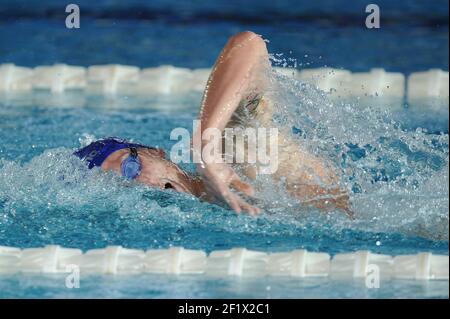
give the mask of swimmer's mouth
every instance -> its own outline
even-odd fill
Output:
[[[171,180],[166,180],[163,187],[165,190],[168,189],[172,189],[179,192],[190,193],[192,192],[184,185],[180,183],[175,182]]]
[[[167,183],[164,185],[164,189],[169,189],[174,188],[171,183]]]

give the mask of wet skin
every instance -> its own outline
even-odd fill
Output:
[[[173,189],[180,192],[189,193],[197,197],[201,197],[203,190],[201,179],[190,175],[181,169],[175,164],[165,159],[164,150],[156,149],[137,148],[138,154],[141,164],[141,173],[136,179],[138,182],[162,189]],[[121,163],[128,157],[130,153],[129,149],[123,149],[110,154],[102,165],[102,170],[112,170],[121,176]]]
[[[141,173],[136,179],[138,182],[161,189],[173,189],[177,191],[191,194],[195,196],[211,202],[220,202],[220,198],[215,197],[214,194],[208,194],[204,182],[201,178],[191,175],[184,171],[175,164],[165,158],[164,150],[156,149],[137,148],[137,150],[141,165]],[[290,187],[286,190],[295,197],[302,198],[307,206],[314,206],[324,211],[331,210],[337,208],[345,212],[351,218],[353,218],[353,213],[348,206],[348,195],[337,189],[325,190],[317,186],[312,189],[303,185],[300,187]],[[129,149],[123,149],[113,153],[106,159],[102,165],[102,170],[111,170],[121,175],[121,163],[128,157],[130,153]],[[325,199],[318,200],[318,199],[307,200],[308,197],[324,196],[322,195],[333,195]],[[246,188],[246,185],[240,185],[240,188]],[[307,194],[300,194],[306,190]],[[246,192],[251,192],[248,188]]]
[[[199,117],[201,121],[201,129],[194,132],[194,139],[201,141],[199,146],[193,146],[193,153],[201,154],[203,148],[207,142],[201,138],[205,130],[210,128],[219,129],[222,133],[241,101],[246,98],[246,92],[253,89],[256,83],[259,90],[264,91],[264,77],[261,68],[270,66],[266,44],[261,37],[252,32],[246,31],[231,37],[219,56],[214,66],[203,96]],[[232,189],[251,197],[255,192],[251,185],[243,181],[230,165],[222,162],[220,153],[217,160],[210,161],[197,164],[198,177],[191,176],[166,159],[162,150],[152,150],[140,148],[138,152],[142,167],[141,174],[135,180],[162,189],[172,188],[178,191],[192,194],[202,199],[212,202],[224,202],[238,213],[244,211],[254,216],[260,212],[259,208],[248,203],[246,199]],[[288,164],[286,172],[279,171],[281,175],[294,177],[286,189],[291,195],[300,199],[304,205],[318,208],[324,211],[329,211],[336,208],[353,217],[347,192],[340,189],[329,170],[325,169],[320,160],[299,151],[287,152],[294,156],[283,161],[287,163],[309,163],[308,167],[314,171],[317,176],[326,177],[331,181],[324,187],[311,184],[305,169],[292,175],[293,171]],[[106,170],[112,170],[121,175],[121,163],[129,155],[129,150],[124,149],[111,154],[103,163],[102,168]]]

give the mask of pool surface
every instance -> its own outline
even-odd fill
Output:
[[[121,95],[104,97],[68,91],[57,98],[65,100],[62,106],[50,93],[43,91],[17,95],[0,95],[0,245],[24,248],[53,244],[85,250],[113,245],[142,249],[176,246],[210,251],[240,247],[269,252],[288,251],[300,248],[332,254],[360,250],[392,255],[413,254],[422,251],[448,255],[448,110],[426,111],[426,117],[406,106],[400,110],[363,105],[358,101],[334,102],[316,88],[272,73],[274,79],[271,94],[279,108],[277,123],[300,141],[307,142],[312,152],[333,160],[340,169],[349,188],[357,218],[352,222],[340,213],[324,214],[314,210],[303,210],[285,195],[282,187],[267,179],[257,180],[257,201],[265,212],[258,218],[235,214],[226,208],[202,202],[187,195],[133,184],[111,174],[88,170],[71,152],[95,138],[118,136],[169,150],[174,143],[169,138],[171,129],[182,126],[192,131],[192,120],[197,117],[201,94],[192,92],[181,95],[142,97]],[[285,1],[280,4],[261,0],[235,13],[238,3],[233,1],[185,2],[99,1],[95,4],[79,1],[83,26],[78,30],[64,29],[64,10],[57,1],[2,1],[8,5],[0,7],[0,62],[32,67],[45,64],[64,63],[84,66],[113,63],[150,67],[166,64],[192,68],[210,67],[228,37],[235,32],[248,29],[264,35],[271,53],[283,53],[282,62],[298,68],[330,66],[357,71],[378,67],[407,74],[431,68],[448,69],[448,2],[432,1],[378,2],[386,17],[385,26],[373,32],[363,28],[365,2],[324,1],[320,6],[304,1]],[[325,279],[213,279],[196,276],[158,276],[152,275],[82,276],[80,289],[66,289],[63,275],[0,274],[0,298],[283,298],[448,298],[448,281],[426,281],[395,280],[381,283],[380,289],[368,289],[360,279],[343,282]],[[193,172],[194,166],[188,164],[183,167]]]

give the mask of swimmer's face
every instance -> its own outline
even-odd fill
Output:
[[[136,181],[162,189],[173,189],[180,192],[193,193],[193,191],[189,176],[176,165],[173,163],[165,159],[165,155],[163,151],[158,149],[150,149],[138,148],[138,154],[141,164],[141,173],[136,179]],[[121,170],[121,164],[129,155],[129,149],[123,149],[115,152],[108,157],[102,165],[103,170],[113,170],[120,174]]]

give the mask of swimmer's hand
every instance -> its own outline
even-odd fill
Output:
[[[224,201],[234,210],[238,213],[245,211],[251,215],[254,216],[260,213],[260,209],[249,204],[238,195],[231,191],[231,187],[238,191],[242,192],[248,196],[253,196],[254,190],[251,185],[242,181],[241,179],[229,165],[224,163],[209,163],[207,164],[204,163],[197,165],[197,171],[203,178],[205,189],[208,195],[209,195],[220,201]]]

